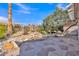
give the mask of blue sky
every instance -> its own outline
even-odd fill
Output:
[[[42,23],[42,20],[49,15],[53,13],[54,13],[55,10],[57,6],[63,9],[67,8],[65,7],[70,3],[22,3],[24,4],[18,3],[19,4],[14,3],[16,4],[12,4],[12,19],[13,23],[18,23],[26,25],[29,24],[38,24]],[[6,3],[0,3],[0,21],[4,21],[7,22],[8,12],[8,4]]]

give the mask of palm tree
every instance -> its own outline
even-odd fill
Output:
[[[12,33],[12,3],[9,3],[8,6],[8,34],[11,35]]]

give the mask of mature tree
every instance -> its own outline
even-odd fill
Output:
[[[54,13],[50,15],[46,18],[43,20],[43,26],[45,30],[45,31],[50,32],[58,31],[59,30],[63,32],[63,26],[66,20],[67,21],[69,18],[67,10],[62,10],[61,8],[57,7],[55,12]]]

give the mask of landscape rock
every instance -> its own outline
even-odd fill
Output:
[[[24,41],[33,40],[37,40],[43,37],[44,36],[40,33],[38,32],[32,32],[26,35],[17,36],[13,38],[11,38],[15,41],[23,42]]]
[[[2,49],[5,53],[5,56],[14,56],[19,55],[20,49],[14,41],[7,42],[7,40],[3,45]]]

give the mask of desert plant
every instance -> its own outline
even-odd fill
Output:
[[[5,24],[1,24],[0,22],[0,37],[1,39],[4,38],[6,32],[6,28],[7,29]]]

